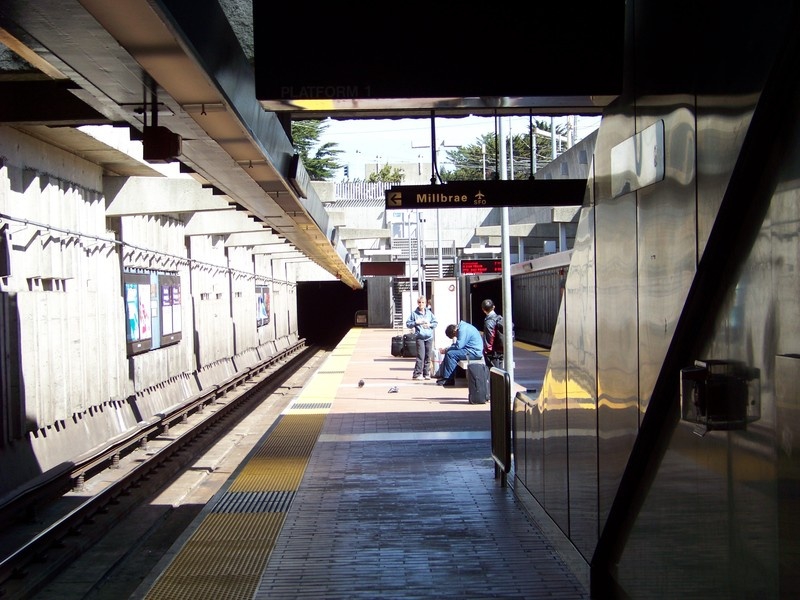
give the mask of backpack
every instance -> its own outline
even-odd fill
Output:
[[[503,353],[505,346],[504,333],[503,318],[499,314],[496,320],[495,331],[495,338],[494,345],[495,351],[499,353]]]
[[[504,331],[504,326],[503,317],[500,315],[498,315],[496,321],[495,338],[495,342],[493,346],[496,350],[495,351],[499,353],[503,353],[505,348]],[[512,330],[512,343],[514,339],[514,335]]]

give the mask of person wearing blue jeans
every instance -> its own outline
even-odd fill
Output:
[[[433,331],[438,322],[431,309],[428,307],[426,298],[420,296],[417,301],[417,308],[412,311],[406,322],[406,327],[414,329],[416,337],[416,359],[412,379],[418,379],[421,377],[426,380],[430,379],[430,367],[432,360]]]
[[[462,320],[457,325],[453,324],[446,326],[445,335],[450,339],[455,338],[452,345],[448,348],[439,349],[443,356],[439,375],[436,384],[448,387],[455,385],[454,378],[458,361],[466,359],[470,360],[483,359],[483,342],[480,332],[472,325]]]

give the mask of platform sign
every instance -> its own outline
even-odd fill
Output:
[[[528,179],[526,180],[490,180],[456,181],[433,185],[394,186],[385,191],[386,209],[457,208],[480,208],[538,206],[582,206],[586,187],[586,179],[552,179],[544,180]]]

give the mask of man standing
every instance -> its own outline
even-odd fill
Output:
[[[448,387],[454,386],[455,370],[459,361],[464,359],[473,360],[481,358],[483,351],[483,343],[480,332],[471,324],[461,320],[457,325],[453,324],[446,326],[445,335],[450,339],[454,339],[453,344],[448,348],[441,348],[440,353],[444,354],[440,369],[440,376],[435,383]]]
[[[437,324],[437,320],[431,309],[428,307],[426,298],[420,296],[417,301],[417,306],[408,318],[406,322],[406,327],[414,329],[416,336],[416,359],[412,379],[418,379],[422,377],[426,380],[430,379],[430,367],[432,360],[432,355],[433,331]]]
[[[481,304],[481,308],[485,315],[483,330],[483,356],[488,367],[492,367],[503,368],[503,358],[504,350],[502,341],[498,327],[502,322],[502,317],[495,312],[495,305],[491,299],[486,299]]]

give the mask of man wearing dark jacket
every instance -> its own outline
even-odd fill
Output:
[[[502,318],[495,311],[495,305],[491,299],[486,299],[481,304],[481,308],[485,315],[483,330],[483,353],[484,359],[488,367],[492,367],[503,368],[503,360],[504,350],[502,342],[498,333],[498,325],[502,322]]]

